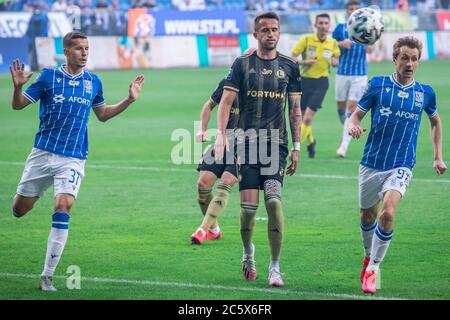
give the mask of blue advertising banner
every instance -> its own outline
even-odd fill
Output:
[[[27,38],[0,38],[0,72],[9,72],[9,67],[14,59],[19,58],[24,64],[28,64],[28,42]]]
[[[245,15],[243,10],[223,10],[181,11],[167,10],[155,11],[136,9],[130,9],[128,17],[128,35],[142,37],[142,36],[181,35],[236,35],[246,32],[245,19]]]

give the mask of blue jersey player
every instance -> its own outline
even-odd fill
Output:
[[[52,283],[52,277],[63,251],[68,235],[69,215],[84,175],[84,167],[88,152],[87,122],[92,108],[100,122],[104,122],[115,116],[124,110],[137,99],[144,84],[144,76],[139,76],[130,84],[127,98],[114,105],[107,106],[104,98],[101,80],[94,74],[84,70],[89,54],[88,38],[80,32],[69,32],[62,40],[67,63],[56,69],[44,69],[29,87],[23,92],[23,87],[33,74],[24,74],[24,65],[18,60],[14,60],[10,68],[14,88],[12,102],[13,109],[20,110],[40,99],[40,125],[35,138],[34,147],[26,161],[25,166],[12,206],[14,216],[21,217],[31,210],[36,202],[53,183],[54,189],[54,213],[52,217],[52,226],[48,240],[45,264],[40,280],[40,288],[45,291],[56,291]]]
[[[338,69],[336,74],[335,85],[335,96],[337,103],[337,110],[343,127],[342,138],[339,147],[336,152],[337,156],[345,158],[351,138],[347,131],[349,118],[356,108],[358,102],[361,98],[367,83],[367,65],[366,52],[371,52],[371,47],[355,43],[350,40],[345,22],[338,24],[333,32],[332,37],[337,40],[341,52]],[[352,0],[346,3],[346,13],[347,17],[360,8],[360,2],[357,0]]]
[[[397,40],[393,48],[393,59],[395,66],[395,73],[389,76],[371,78],[364,95],[358,104],[357,109],[350,118],[348,132],[354,138],[359,138],[366,129],[360,127],[361,121],[367,112],[371,111],[371,128],[360,164],[359,185],[359,195],[361,223],[360,227],[365,253],[361,278],[363,291],[372,294],[376,292],[376,275],[384,258],[393,235],[393,225],[396,208],[405,191],[412,177],[412,169],[415,163],[418,132],[423,110],[427,115],[430,121],[431,137],[434,149],[434,169],[439,176],[447,170],[442,158],[442,132],[441,121],[436,108],[436,95],[430,86],[416,82],[413,77],[421,56],[422,48],[421,42],[413,37],[404,37]],[[384,201],[380,216],[377,223],[378,209],[380,200]]]

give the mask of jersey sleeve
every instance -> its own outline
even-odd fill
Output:
[[[223,79],[218,85],[211,96],[211,100],[215,102],[217,104],[219,104],[223,93],[223,89],[224,81]]]
[[[225,79],[224,82],[223,88],[226,89],[233,90],[231,91],[239,92],[241,86],[242,78],[242,66],[241,59],[237,58],[234,62]]]
[[[341,26],[343,25],[339,24],[338,24],[334,30],[332,34],[332,39],[333,37],[336,41],[340,42],[338,41],[342,41],[344,40],[342,36]]]
[[[301,94],[301,84],[300,67],[298,63],[294,63],[296,64],[293,67],[293,74],[289,82],[288,86],[287,91],[289,95],[296,95]]]
[[[105,100],[103,96],[102,82],[101,81],[99,78],[95,78],[98,83],[98,88],[97,93],[93,100],[92,108],[96,108],[105,105]]]
[[[292,53],[296,56],[298,56],[304,52],[306,48],[307,38],[308,37],[304,36],[298,41],[292,50]]]
[[[377,89],[375,85],[375,80],[372,78],[368,83],[365,90],[364,94],[360,101],[358,102],[357,107],[359,110],[365,113],[367,112],[377,104],[377,99],[376,101],[377,93]]]
[[[35,103],[44,95],[45,91],[45,78],[48,73],[46,69],[43,69],[42,71],[36,78],[32,83],[26,90],[22,92],[22,95],[31,102]]]
[[[428,103],[427,104],[424,109],[428,116],[430,118],[434,117],[437,113],[436,96],[436,95],[433,89],[430,89],[430,98]]]

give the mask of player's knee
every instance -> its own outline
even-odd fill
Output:
[[[266,198],[265,202],[266,208],[269,214],[276,212],[281,210],[282,202],[281,204],[281,199],[277,196],[273,195],[269,195],[269,197],[266,196]]]
[[[360,209],[360,219],[362,224],[365,225],[372,225],[375,221],[377,217],[377,212],[374,210],[364,209]]]
[[[15,217],[19,218],[22,217],[28,213],[33,207],[34,203],[29,201],[22,201],[17,199],[17,195],[14,199],[12,206],[12,213]]]
[[[211,183],[206,178],[200,177],[197,182],[197,185],[199,189],[211,189],[212,187]]]
[[[229,186],[233,186],[237,181],[237,178],[231,175],[226,175],[221,178],[221,182]]]
[[[306,116],[303,120],[303,124],[305,125],[309,125],[307,126],[311,125],[312,119],[313,118],[307,117]]]
[[[55,212],[65,212],[70,213],[74,200],[75,199],[71,196],[61,196],[63,197],[58,197],[56,198],[54,208]]]
[[[19,218],[20,218],[27,214],[31,209],[32,208],[28,208],[30,209],[16,205],[13,205],[12,208],[12,213],[14,217]]]
[[[387,207],[389,208],[383,208],[382,212],[380,216],[380,222],[383,226],[384,225],[393,223],[395,214],[395,210],[392,208],[391,208]]]

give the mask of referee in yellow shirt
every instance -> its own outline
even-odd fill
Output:
[[[300,54],[303,58],[298,62],[301,66],[302,88],[301,106],[303,117],[303,123],[301,129],[301,143],[303,143],[306,137],[308,141],[307,151],[310,158],[314,158],[315,154],[316,139],[314,139],[312,132],[312,122],[315,114],[321,106],[329,86],[328,77],[330,73],[330,65],[334,67],[338,66],[338,59],[340,52],[338,44],[336,40],[328,36],[331,20],[329,14],[323,13],[316,16],[315,23],[316,33],[303,36],[296,44],[292,51],[292,57],[297,58]]]

